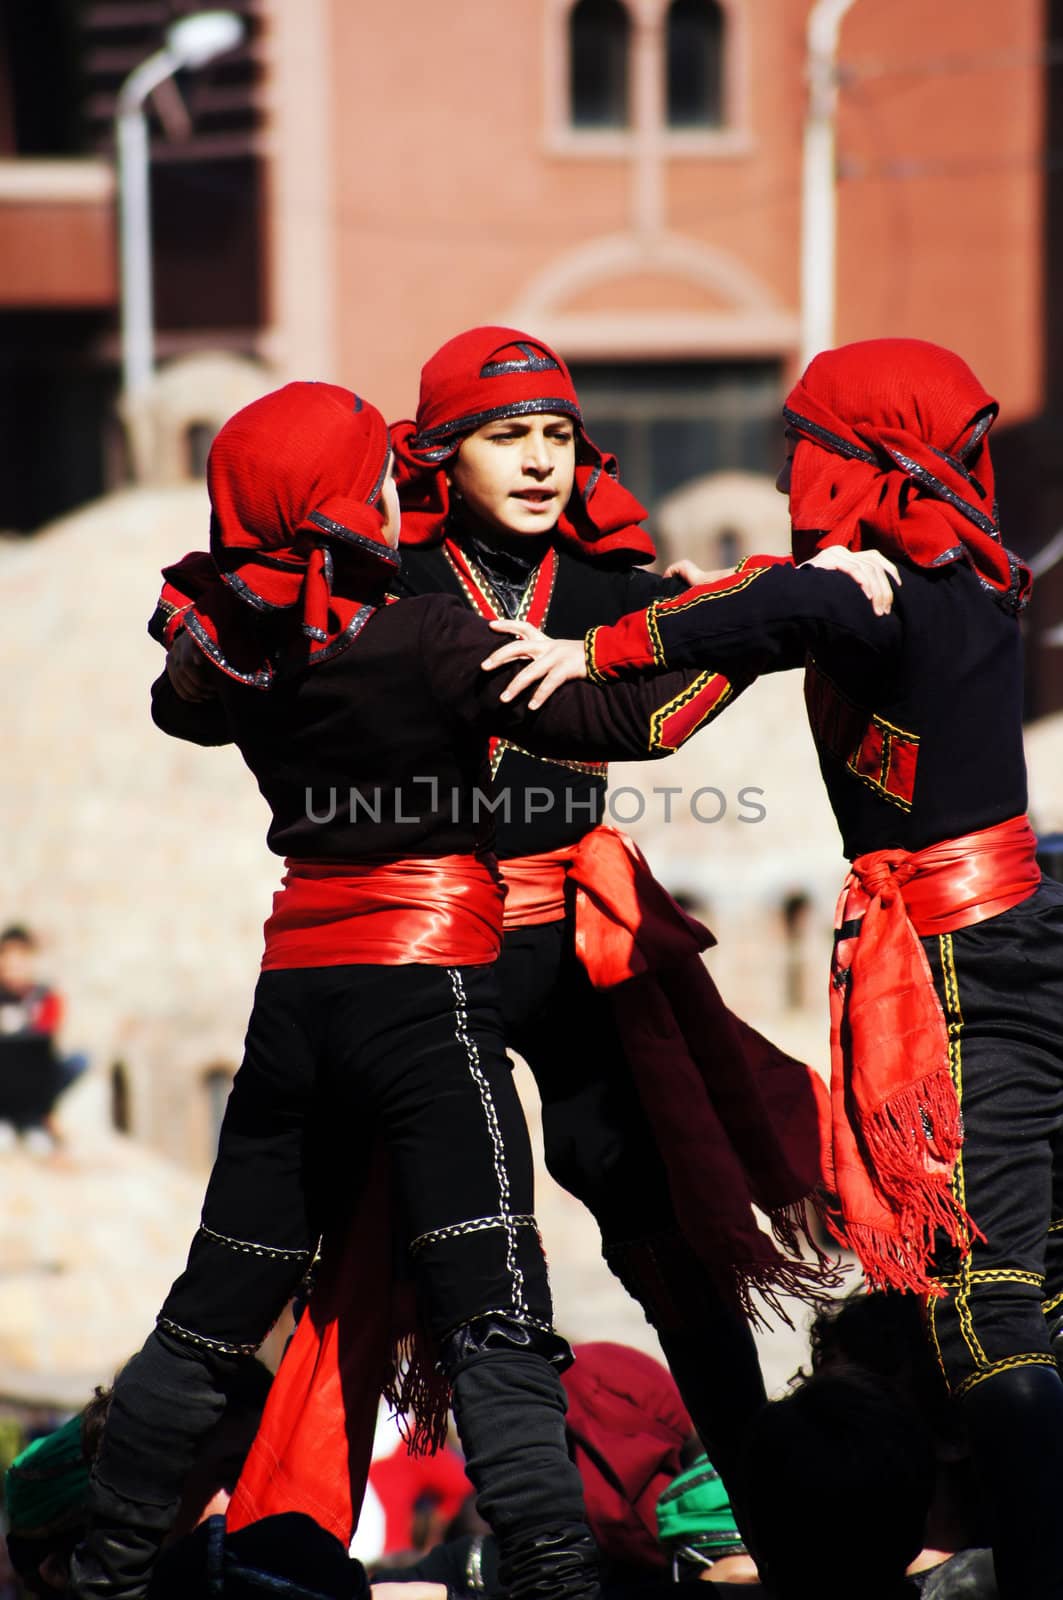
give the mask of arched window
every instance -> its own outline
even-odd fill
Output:
[[[786,1006],[791,1009],[800,1009],[807,1003],[807,936],[811,913],[811,900],[804,891],[795,891],[785,897],[781,906],[785,944],[784,967],[784,998]]]
[[[720,568],[731,568],[736,567],[742,558],[742,541],[741,536],[735,528],[728,526],[719,530],[716,541],[717,547],[716,558]]]
[[[672,0],[667,16],[667,124],[673,128],[703,129],[721,127],[725,120],[723,98],[723,58],[725,23],[722,7],[716,0]]]
[[[199,482],[205,475],[209,451],[217,430],[217,424],[203,421],[195,421],[187,426],[185,432],[185,450],[187,474],[192,479]]]
[[[630,18],[622,0],[577,0],[569,15],[570,122],[577,129],[623,129],[629,125],[628,65],[631,28]]]
[[[111,1124],[115,1131],[129,1135],[132,1126],[131,1098],[128,1074],[124,1061],[116,1060],[112,1065],[110,1071],[110,1112]]]
[[[234,1075],[232,1068],[223,1063],[215,1063],[208,1067],[201,1076],[206,1098],[208,1127],[209,1153],[212,1160],[216,1153],[221,1126]]]

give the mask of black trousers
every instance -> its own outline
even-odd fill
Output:
[[[217,1155],[187,1270],[176,1282],[162,1309],[159,1326],[176,1335],[234,1355],[257,1348],[305,1271],[325,1221],[344,1210],[359,1185],[370,1140],[380,1135],[389,1149],[404,1244],[409,1247],[424,1311],[438,1339],[476,1317],[500,1311],[550,1330],[552,1314],[545,1262],[533,1213],[533,1170],[528,1134],[503,1047],[494,976],[490,968],[345,966],[266,972],[259,980],[240,1070],[227,1105]]]
[[[962,1261],[953,1250],[939,1251],[935,1271],[945,1295],[927,1302],[928,1332],[946,1380],[965,1411],[989,1505],[996,1511],[995,1556],[1002,1600],[1023,1595],[1055,1600],[1063,1590],[1063,1392],[1046,1318],[1063,1307],[1063,885],[1046,880],[1029,900],[989,921],[923,942],[948,1025],[952,1074],[964,1120],[965,1141],[953,1175],[954,1191],[984,1235]]]
[[[350,966],[268,972],[260,977],[241,1066],[228,1103],[202,1216],[185,1271],[165,1299],[155,1334],[120,1376],[92,1484],[93,1533],[73,1565],[75,1595],[138,1597],[200,1442],[221,1413],[225,1374],[257,1348],[303,1276],[323,1225],[341,1213],[361,1182],[371,1138],[380,1135],[389,1149],[399,1211],[424,1313],[443,1350],[470,1475],[499,1540],[513,1597],[543,1593],[590,1600],[597,1594],[593,1548],[583,1521],[581,1486],[563,1443],[564,1400],[556,1368],[568,1349],[554,1334],[545,1262],[532,1210],[532,1163],[527,1131],[504,1050],[494,969]]]
[[[599,1223],[606,1262],[643,1308],[658,1337],[692,1419],[713,1462],[733,1487],[745,1428],[766,1399],[754,1341],[746,1322],[725,1303],[679,1232],[664,1164],[633,1081],[608,998],[592,987],[575,953],[572,917],[508,932],[498,966],[506,1041],[528,1062],[541,1096],[546,1166],[558,1183],[586,1205]]]

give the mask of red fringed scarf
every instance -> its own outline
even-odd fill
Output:
[[[402,542],[406,545],[432,545],[442,540],[451,505],[446,466],[466,436],[499,417],[552,412],[572,418],[577,430],[576,482],[571,498],[556,527],[556,540],[592,558],[623,557],[640,564],[654,560],[653,540],[642,525],[647,510],[619,483],[615,458],[600,451],[586,434],[573,381],[562,358],[540,341],[511,328],[480,327],[461,334],[444,345],[423,367],[416,421],[399,421],[391,429],[403,515]]]
[[[608,993],[636,1086],[669,1174],[670,1189],[682,1233],[721,1289],[753,1321],[760,1319],[752,1297],[757,1293],[785,1320],[780,1292],[816,1301],[834,1281],[826,1265],[798,1258],[806,1204],[823,1180],[822,1152],[827,1135],[827,1102],[822,1082],[809,1068],[786,1055],[728,1010],[700,957],[715,941],[711,932],[679,907],[657,880],[636,844],[619,830],[601,825],[569,849],[500,863],[507,885],[506,924],[510,927],[564,905],[565,887],[574,897],[576,952],[594,986]],[[766,1214],[785,1255],[757,1224],[753,1206]]]
[[[386,424],[377,409],[350,391],[331,384],[291,383],[241,410],[223,426],[213,443],[207,467],[211,507],[210,554],[196,553],[164,571],[166,586],[149,630],[167,646],[181,626],[219,670],[250,686],[267,689],[273,680],[273,663],[264,652],[262,621],[288,614],[294,624],[285,638],[311,664],[325,660],[352,641],[370,617],[400,561],[382,538],[380,498],[390,457]]]
[[[869,853],[854,861],[838,904],[831,984],[831,1143],[827,1187],[833,1197],[824,1219],[839,1242],[856,1252],[873,1287],[936,1293],[930,1270],[935,1230],[942,1229],[965,1254],[979,1232],[951,1186],[952,1171],[962,1143],[962,1121],[952,1076],[948,1030],[920,937],[952,932],[998,915],[1031,896],[1040,882],[1035,836],[1024,816],[912,853],[897,849]]]
[[[795,558],[802,562],[826,546],[840,544],[852,549],[873,548],[931,569],[963,558],[969,561],[987,590],[1010,610],[1019,611],[1028,599],[1032,580],[1028,569],[1001,542],[987,434],[999,408],[961,358],[937,345],[913,339],[879,339],[852,344],[817,355],[788,397],[783,411],[790,434],[797,440],[791,471],[790,503]]]

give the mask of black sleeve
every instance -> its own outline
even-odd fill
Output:
[[[722,711],[739,692],[728,681],[711,671],[673,671],[603,689],[576,681],[562,685],[538,711],[528,709],[530,692],[507,704],[500,696],[521,666],[486,672],[480,663],[507,640],[455,600],[437,596],[438,603],[425,610],[420,639],[421,655],[430,688],[437,702],[452,720],[478,734],[514,737],[529,752],[561,759],[590,760],[655,759],[669,754]]]
[[[625,599],[624,611],[642,610],[656,600],[676,597],[686,592],[689,587],[681,577],[675,576],[668,578],[659,573],[640,568],[633,568],[629,574]]]
[[[195,703],[183,700],[176,692],[165,670],[151,686],[151,712],[154,723],[164,732],[174,737],[207,747],[222,746],[232,742],[232,734],[223,705],[217,698]]]
[[[703,665],[745,679],[802,665],[808,653],[829,642],[847,641],[886,661],[896,657],[904,629],[896,607],[888,616],[877,616],[859,586],[844,573],[786,564],[747,568],[712,584],[693,588],[675,599],[657,601],[645,611],[587,634],[588,669],[593,681],[604,682],[618,674]]]

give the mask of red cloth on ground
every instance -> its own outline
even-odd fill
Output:
[[[311,662],[324,660],[351,641],[371,615],[400,562],[382,537],[381,493],[390,458],[386,424],[377,409],[349,390],[331,384],[292,383],[242,409],[222,427],[211,448],[207,471],[212,510],[209,556],[198,551],[163,572],[167,583],[150,630],[168,646],[178,628],[183,626],[210,661],[235,679],[265,690],[273,680],[273,667],[265,652],[262,623],[287,613],[294,624],[285,643],[289,651],[297,643]]]
[[[362,868],[341,864],[287,860],[282,887],[274,895],[272,913],[266,923],[262,970],[353,964],[487,965],[496,960],[500,950],[504,891],[496,869],[474,856],[455,855],[388,862]]]
[[[878,549],[926,568],[961,559],[968,560],[988,588],[1016,611],[1026,603],[1032,585],[1029,571],[1001,542],[987,434],[999,408],[961,358],[937,345],[914,339],[875,339],[818,354],[789,395],[783,409],[789,432],[797,438],[791,473],[790,502],[795,557],[801,562],[828,545]]]
[[[652,1569],[665,1569],[669,1560],[657,1540],[656,1501],[681,1469],[681,1450],[695,1430],[671,1375],[658,1360],[627,1346],[606,1342],[593,1342],[574,1346],[575,1364],[561,1376],[569,1404],[566,1426],[571,1452],[581,1475],[590,1528],[600,1549],[608,1559]]]
[[[399,421],[390,429],[403,514],[402,544],[409,545],[437,544],[443,538],[451,503],[446,467],[464,437],[499,416],[551,412],[571,417],[577,429],[576,475],[573,493],[556,529],[557,541],[593,558],[623,556],[640,563],[653,560],[655,552],[649,532],[641,526],[647,510],[619,483],[615,458],[600,451],[587,436],[572,378],[562,358],[543,342],[511,328],[489,326],[472,329],[447,342],[423,367],[416,421]]]
[[[868,853],[854,861],[837,907],[836,929],[858,922],[857,932],[836,940],[831,984],[832,1130],[827,1186],[838,1202],[825,1218],[837,1240],[857,1253],[872,1286],[934,1293],[929,1271],[935,1230],[942,1227],[965,1254],[977,1227],[950,1189],[950,1178],[962,1141],[962,1120],[952,1077],[947,1027],[920,937],[955,931],[997,915],[1028,898],[1040,883],[1035,837],[1025,816],[912,853],[897,849]]]

